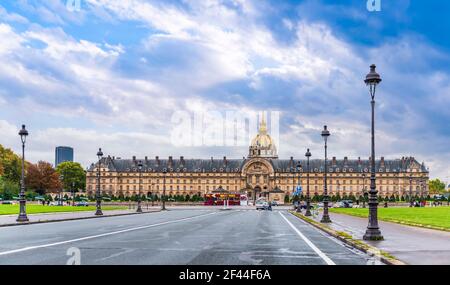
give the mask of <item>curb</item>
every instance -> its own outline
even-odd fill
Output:
[[[114,217],[123,216],[134,215],[147,214],[160,212],[162,210],[157,210],[159,211],[153,211],[138,213],[126,213],[109,215],[97,216],[82,217],[74,218],[70,218],[55,220],[43,220],[28,222],[17,223],[5,224],[0,224],[0,228],[3,227],[10,227],[14,226],[31,225],[35,224],[52,223],[68,221],[81,220],[92,219],[101,218]]]
[[[339,232],[330,228],[302,215],[292,211],[289,211],[289,213],[302,220],[323,231],[346,244],[351,246],[365,253],[372,254],[378,258],[384,263],[388,265],[407,265],[407,264],[399,260],[390,254],[375,247],[367,244],[359,240],[355,240],[352,236],[348,234],[343,232]]]

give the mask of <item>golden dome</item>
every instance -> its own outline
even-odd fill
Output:
[[[266,123],[263,112],[262,119],[260,124],[258,133],[251,143],[250,150],[250,157],[277,157],[277,151],[275,146],[271,137],[267,132],[267,127]]]

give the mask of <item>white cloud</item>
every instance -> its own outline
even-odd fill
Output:
[[[104,0],[86,0],[89,5],[78,17],[66,11],[51,21],[61,24],[62,28],[44,28],[34,24],[24,32],[16,32],[7,23],[0,24],[0,38],[5,39],[0,47],[0,93],[11,96],[2,105],[30,110],[41,115],[67,119],[61,128],[48,127],[45,119],[36,131],[35,144],[29,146],[37,158],[43,156],[52,162],[54,138],[58,137],[58,144],[67,144],[75,146],[83,163],[89,163],[97,145],[102,144],[113,155],[128,156],[138,154],[148,146],[154,154],[178,153],[185,150],[175,148],[164,138],[169,136],[168,120],[174,110],[237,110],[241,112],[252,112],[270,104],[259,97],[269,86],[272,80],[278,80],[292,87],[289,94],[272,94],[280,97],[274,108],[283,109],[282,117],[287,118],[281,129],[280,157],[299,156],[298,143],[310,147],[317,153],[321,152],[321,137],[315,133],[328,123],[333,130],[333,154],[337,156],[354,156],[369,157],[369,105],[362,79],[372,61],[377,62],[386,79],[377,106],[377,153],[388,157],[414,155],[437,168],[431,174],[442,175],[448,168],[444,162],[448,155],[433,156],[427,140],[417,141],[415,137],[417,131],[426,132],[442,150],[447,137],[426,129],[426,112],[417,112],[417,105],[410,104],[397,94],[412,82],[431,92],[423,99],[443,114],[449,114],[447,108],[450,89],[448,75],[443,72],[430,72],[417,80],[418,74],[405,72],[399,67],[415,62],[418,71],[428,66],[427,56],[445,57],[425,43],[420,44],[407,38],[372,49],[364,55],[353,45],[335,35],[330,27],[324,24],[284,19],[281,23],[290,31],[292,40],[288,43],[277,40],[271,30],[257,20],[264,15],[265,3],[236,0],[226,4],[221,1],[185,1],[179,6],[163,2]],[[71,23],[81,23],[88,12],[116,24],[121,20],[148,26],[148,36],[136,47],[119,44],[100,43],[72,37],[63,28]],[[209,91],[230,82],[240,82],[240,87],[250,86],[255,94],[234,92],[228,97]],[[206,157],[218,149],[187,149],[190,154]],[[62,7],[56,1],[51,1],[44,8],[53,13]],[[175,63],[158,66],[157,60],[159,55]],[[241,149],[226,149],[240,158],[248,151]],[[46,46],[39,48],[33,47],[32,41],[42,42]],[[83,126],[72,127],[79,119],[87,121]],[[391,82],[402,82],[402,86],[393,86]],[[122,64],[132,66],[130,73]],[[397,115],[395,119],[383,117]]]

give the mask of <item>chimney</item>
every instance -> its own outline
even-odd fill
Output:
[[[385,161],[384,157],[381,157],[380,166],[383,167],[385,166]]]
[[[155,156],[156,164],[159,168],[160,163],[159,158],[159,156]]]
[[[214,160],[212,156],[211,158],[211,162],[215,161]]]
[[[361,164],[361,159],[362,158],[358,157],[358,164]]]
[[[348,163],[348,157],[344,157],[344,165],[347,165]]]
[[[132,159],[134,161],[136,161],[136,156],[133,156]]]
[[[148,157],[146,155],[145,157],[145,163],[149,162],[148,161]]]
[[[332,157],[332,166],[336,166],[337,162],[336,157]]]
[[[226,168],[227,165],[227,159],[225,155],[223,158],[223,163]]]
[[[112,159],[115,160],[115,156],[113,156]]]
[[[172,168],[173,164],[173,160],[172,156],[169,156],[168,167],[171,168]]]
[[[180,156],[180,166],[184,167],[183,166],[185,165],[184,156]]]

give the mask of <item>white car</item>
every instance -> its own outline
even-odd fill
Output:
[[[256,206],[256,210],[263,210],[267,208],[268,206],[268,205],[267,201],[261,200],[257,200],[255,204]]]

